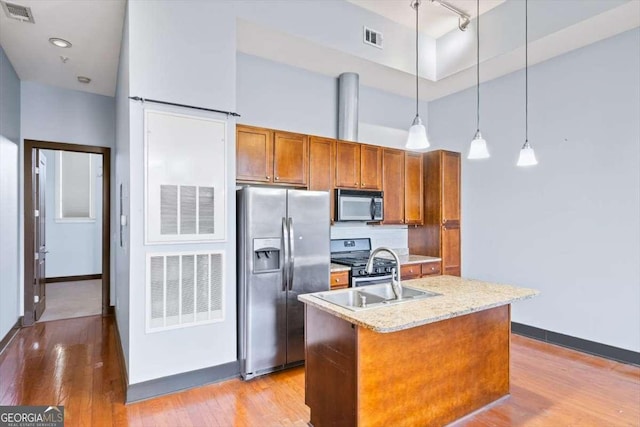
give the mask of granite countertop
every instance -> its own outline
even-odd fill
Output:
[[[333,263],[331,263],[330,266],[330,271],[331,273],[340,272],[348,272],[350,269],[350,267],[345,265]]]
[[[407,255],[399,255],[400,264],[402,265],[422,263],[431,262],[440,262],[442,258],[428,256],[416,255],[409,254]]]
[[[403,281],[403,285],[414,288],[427,290],[443,294],[439,296],[382,307],[378,307],[357,311],[349,310],[321,299],[311,294],[298,295],[298,300],[341,318],[349,322],[377,332],[386,333],[398,331],[500,306],[531,298],[539,294],[537,290],[497,284],[452,276],[432,276],[424,278]],[[332,292],[344,292],[339,290]]]

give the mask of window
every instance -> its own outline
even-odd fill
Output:
[[[93,155],[88,153],[82,153],[59,151],[56,154],[56,221],[63,222],[78,222],[95,221],[94,202],[95,176],[96,172],[93,165]]]

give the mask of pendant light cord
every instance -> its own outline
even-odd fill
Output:
[[[479,54],[480,50],[480,44],[479,39],[480,31],[479,27],[480,25],[479,4],[479,0],[477,0],[477,20],[476,24],[477,34],[477,74],[477,132],[481,131],[480,130],[480,89],[479,84],[480,86],[479,62],[480,58]]]
[[[414,2],[416,13],[416,44],[415,42],[416,48],[416,117],[420,116],[419,115],[419,81],[418,74],[419,68],[418,70],[419,56],[419,49],[418,45],[419,41],[418,33],[419,35],[418,24],[418,11],[420,2],[417,0]]]
[[[528,0],[525,0],[525,143],[529,142],[528,141]]]

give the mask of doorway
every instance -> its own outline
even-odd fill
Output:
[[[111,313],[110,300],[110,148],[31,140],[25,140],[24,147],[24,274],[24,310],[23,325],[28,326],[39,320],[50,320],[94,314],[107,314]]]

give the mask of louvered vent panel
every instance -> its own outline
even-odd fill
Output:
[[[151,257],[150,262],[150,271],[149,275],[150,287],[150,326],[155,328],[164,326],[164,257]]]
[[[223,286],[222,275],[223,268],[222,261],[222,254],[211,254],[211,292],[210,294],[211,312],[221,312],[222,306],[222,284]]]
[[[194,313],[194,303],[195,291],[194,293],[195,264],[194,260],[195,256],[191,255],[182,255],[182,262],[182,322],[192,322],[195,320]]]
[[[161,185],[160,189],[161,201],[161,234],[166,235],[178,234],[178,206],[177,202],[178,198],[178,186],[172,185]]]
[[[160,227],[162,235],[182,235],[215,234],[214,220],[215,202],[215,192],[214,187],[182,186],[171,185],[160,185],[160,192]]]
[[[148,255],[147,288],[148,313],[147,326],[148,331],[168,329],[224,320],[224,304],[224,252],[214,253],[194,253],[158,254]]]
[[[210,268],[209,255],[197,255],[197,265],[196,304],[197,320],[208,320],[209,304],[209,286]]]
[[[166,258],[166,319],[167,326],[177,324],[179,321],[178,317],[180,310],[180,256],[170,256]]]
[[[180,186],[180,234],[196,234],[196,186]]]
[[[214,227],[214,187],[199,187],[199,227],[198,234],[212,234],[215,232]]]

